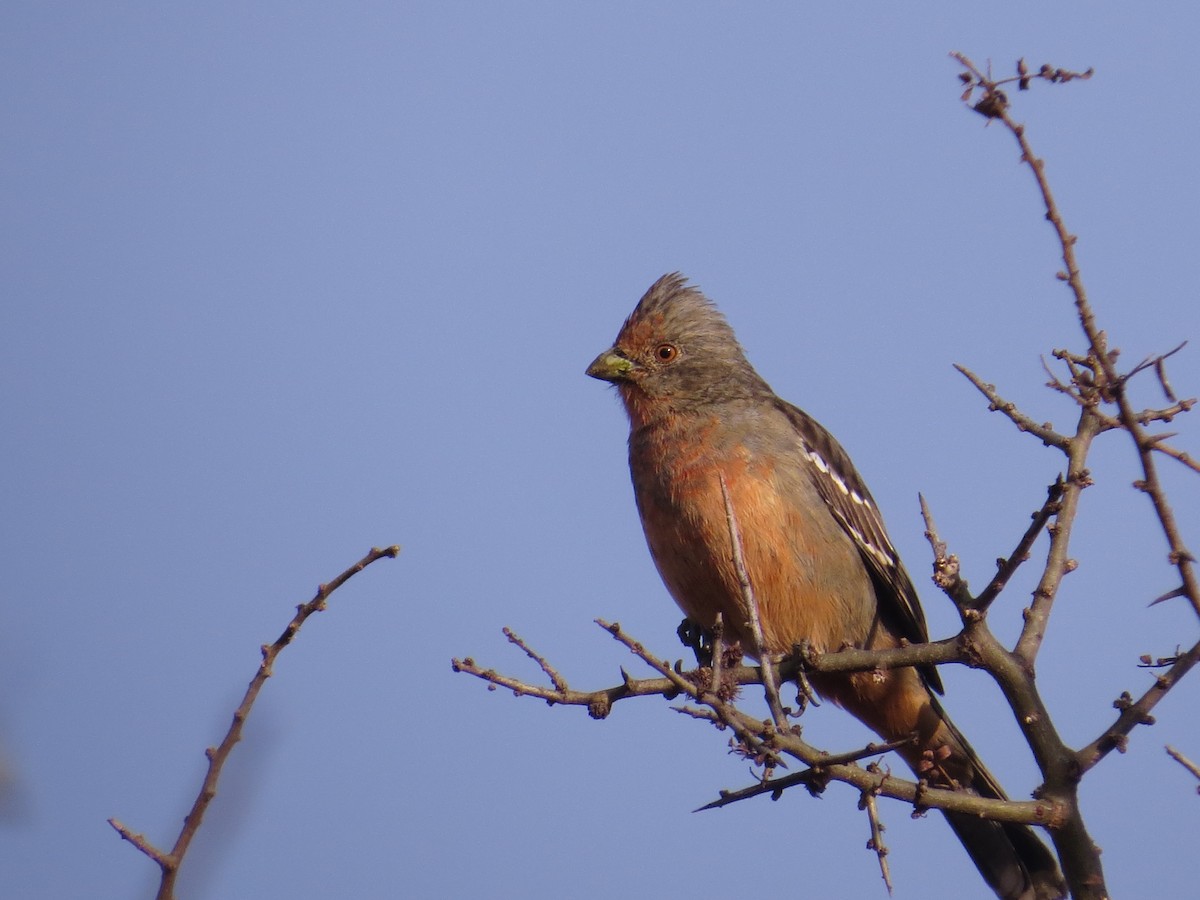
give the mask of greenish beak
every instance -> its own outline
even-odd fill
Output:
[[[601,353],[589,366],[586,371],[587,376],[614,383],[627,380],[635,364],[615,348],[611,348]]]

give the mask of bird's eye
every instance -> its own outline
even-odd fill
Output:
[[[657,358],[660,362],[669,363],[678,357],[678,350],[675,345],[668,343],[664,343],[657,346],[654,352]]]

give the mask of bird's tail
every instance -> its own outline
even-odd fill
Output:
[[[1059,900],[1067,895],[1066,887],[1053,855],[1031,827],[1023,824],[994,822],[968,814],[946,812],[945,817],[984,879],[1002,900]],[[949,754],[939,761],[935,750],[931,761],[929,751],[914,750],[904,754],[908,763],[924,777],[930,776],[930,766],[946,770],[952,779],[982,797],[1007,800],[1004,791],[963,736],[948,718],[935,698],[930,696],[930,702],[941,721],[931,745],[948,748]],[[935,776],[928,778],[933,785],[944,779]]]
[[[860,673],[848,677],[818,676],[812,679],[817,690],[844,707],[888,741],[914,736],[918,739],[896,749],[918,776],[933,787],[962,789],[990,799],[1007,799],[1002,789],[957,728],[950,721],[916,669],[897,669],[879,673]],[[1066,896],[1066,888],[1053,854],[1031,827],[1022,824],[1000,823],[968,814],[946,812],[945,817],[987,883],[1001,900],[1057,900]]]

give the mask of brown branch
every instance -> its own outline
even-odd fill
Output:
[[[877,756],[906,745],[916,743],[916,735],[909,737],[881,743],[870,742],[864,747],[858,749],[837,754],[825,754],[822,759],[824,765],[834,765],[855,762],[870,756]]]
[[[1178,399],[1166,376],[1165,365],[1166,360],[1180,351],[1187,345],[1188,341],[1184,340],[1171,350],[1164,353],[1153,355],[1148,357],[1134,367],[1122,377],[1122,381],[1127,381],[1141,372],[1153,368],[1166,397],[1173,402],[1177,402]]]
[[[998,83],[983,75],[970,59],[960,53],[953,53],[953,57],[970,72],[984,92],[983,110],[977,104],[976,109],[991,118],[999,119],[1016,139],[1021,150],[1021,158],[1031,169],[1041,193],[1047,219],[1055,229],[1061,248],[1065,271],[1059,274],[1059,279],[1067,282],[1075,296],[1078,315],[1093,352],[1108,376],[1110,385],[1117,380],[1107,350],[1105,337],[1097,326],[1082,280],[1074,249],[1077,239],[1067,228],[1046,178],[1044,161],[1035,155],[1025,135],[1025,128],[1009,115],[1007,98],[998,89]],[[1090,77],[1090,70],[1083,77]]]
[[[977,598],[971,595],[966,582],[959,574],[959,562],[956,556],[947,554],[946,544],[939,537],[929,507],[923,496],[919,497],[926,530],[925,534],[934,552],[934,581],[951,599],[964,617],[964,622],[973,621],[975,616],[985,613],[1023,562],[1027,561],[1032,546],[1051,518],[1060,512],[1063,489],[1062,476],[1048,487],[1048,496],[1042,507],[1031,516],[1033,521],[1010,555],[997,561],[997,573]],[[916,660],[916,664],[926,663],[963,662],[971,664],[971,653]],[[962,651],[970,650],[960,644]],[[960,643],[961,636],[953,641]]]
[[[961,634],[943,640],[920,644],[911,644],[897,648],[869,650],[846,648],[833,652],[821,652],[806,644],[800,645],[793,654],[785,659],[779,668],[782,679],[790,679],[795,671],[825,674],[884,670],[914,666],[939,665],[953,663],[976,665],[976,658],[972,649]]]
[[[792,736],[792,754],[804,759],[816,752],[792,733],[778,728],[771,722],[765,722],[745,714],[724,699],[720,685],[711,684],[711,678],[698,677],[691,679],[650,652],[638,641],[623,630],[619,624],[597,619],[597,623],[632,652],[671,682],[676,689],[711,708],[723,726],[730,728],[745,747],[749,755],[773,767],[783,763],[778,751],[778,740]],[[764,660],[758,671],[759,685],[777,677],[771,670],[771,662]]]
[[[329,583],[320,585],[313,599],[298,606],[296,614],[279,637],[272,644],[261,646],[262,661],[232,719],[231,725],[219,746],[204,751],[208,762],[207,771],[198,794],[171,851],[165,852],[158,849],[143,836],[132,832],[116,818],[109,818],[109,823],[120,835],[157,863],[163,872],[156,900],[172,900],[180,866],[209,806],[214,798],[221,772],[234,746],[241,738],[244,724],[260,691],[272,673],[273,664],[281,651],[290,644],[309,616],[326,608],[327,598],[351,577],[381,558],[395,558],[401,550],[397,545],[382,549],[375,548]]]
[[[988,628],[984,612],[976,608],[977,602],[971,595],[965,581],[958,575],[958,557],[947,553],[947,546],[939,537],[928,506],[922,496],[921,501],[927,536],[934,551],[934,580],[951,598],[960,612],[964,625],[963,632],[954,639],[962,663],[985,669],[1000,687],[1043,774],[1063,773],[1074,760],[1058,734],[1035,684],[1032,667],[1017,654],[1006,649]],[[1058,482],[1051,487],[1047,503],[1052,502]],[[1028,532],[1017,547],[1019,551],[1028,536]]]
[[[1051,518],[1060,512],[1063,492],[1063,482],[1061,476],[1047,488],[1047,498],[1040,509],[1031,515],[1032,522],[1009,557],[998,560],[998,572],[975,600],[975,607],[981,611],[985,611],[1002,591],[1021,564],[1027,560],[1033,545]]]
[[[594,718],[606,718],[614,703],[629,697],[659,696],[672,700],[681,692],[678,679],[665,677],[638,679],[621,670],[622,683],[611,687],[589,691],[571,689],[563,678],[550,686],[537,685],[480,665],[471,657],[452,659],[452,670],[487,681],[490,689],[503,688],[518,696],[526,696],[544,700],[547,704],[585,707]],[[935,642],[870,651],[851,648],[822,654],[808,646],[801,646],[778,665],[777,679],[788,682],[805,670],[821,673],[844,673],[952,663],[972,664],[972,653],[960,647],[961,636]],[[735,666],[720,673],[714,666],[706,680],[696,676],[696,684],[721,682],[741,686],[764,684],[762,666]],[[526,642],[508,627],[502,631],[510,641],[528,652]],[[599,625],[614,636],[623,633],[618,625],[596,620]]]
[[[488,683],[489,689],[504,688],[513,692],[514,696],[528,696],[544,700],[548,705],[580,706],[588,709],[589,715],[597,719],[606,718],[617,701],[630,697],[645,696],[662,696],[669,700],[679,695],[679,688],[674,680],[667,678],[638,679],[630,677],[622,668],[622,684],[594,691],[584,691],[572,690],[565,686],[543,687],[500,673],[493,669],[481,667],[470,657],[452,659],[452,671],[471,675]]]
[[[974,108],[990,118],[1000,120],[1018,142],[1022,161],[1030,167],[1041,194],[1047,217],[1058,237],[1065,269],[1057,277],[1068,284],[1074,296],[1077,315],[1090,347],[1087,361],[1065,357],[1072,372],[1072,380],[1079,392],[1080,416],[1075,435],[1068,443],[1068,467],[1062,500],[1051,531],[1051,544],[1042,580],[1038,585],[1014,654],[1022,664],[1024,679],[1031,684],[1034,662],[1041,645],[1057,590],[1071,563],[1067,551],[1081,491],[1091,482],[1085,464],[1092,441],[1105,427],[1094,412],[1097,401],[1121,394],[1115,368],[1115,354],[1109,352],[1104,333],[1098,328],[1082,280],[1075,252],[1076,237],[1067,230],[1045,175],[1045,163],[1035,155],[1025,135],[1025,128],[1010,117],[1006,96],[965,55],[952,54],[967,71],[963,76],[968,85],[967,98],[975,87],[983,89],[983,98]],[[1058,738],[1026,726],[1024,719],[1032,713],[1023,713],[1018,706],[1022,691],[1013,689],[1012,680],[1021,681],[1022,673],[997,670],[997,677],[1015,711],[1046,778],[1043,795],[1062,800],[1071,813],[1061,829],[1052,834],[1072,895],[1078,900],[1108,897],[1100,858],[1076,804],[1078,772],[1073,770],[1071,755],[1054,747]],[[1127,428],[1131,423],[1123,410],[1122,419]],[[1043,723],[1046,732],[1052,731],[1049,721]]]
[[[1120,743],[1134,726],[1151,721],[1149,711],[1200,656],[1200,646],[1174,660],[1142,699],[1123,698],[1117,720],[1091,747],[1075,753],[1064,745],[1035,686],[1034,669],[1061,581],[1076,565],[1067,553],[1083,489],[1091,483],[1086,463],[1094,438],[1108,430],[1127,430],[1137,443],[1145,477],[1137,486],[1151,496],[1182,580],[1178,593],[1196,602],[1197,592],[1190,578],[1192,558],[1182,543],[1154,471],[1153,453],[1161,451],[1200,471],[1186,455],[1164,444],[1171,434],[1146,434],[1145,427],[1187,411],[1192,402],[1176,400],[1160,359],[1146,361],[1122,377],[1116,370],[1117,355],[1098,326],[1084,288],[1074,249],[1076,238],[1067,230],[1046,179],[1044,163],[1033,154],[1023,127],[1012,119],[1000,85],[1015,82],[1024,90],[1035,77],[1057,83],[1091,75],[1044,66],[1034,75],[1020,62],[1016,78],[993,80],[960,54],[967,99],[984,92],[974,110],[1001,123],[1014,135],[1041,191],[1047,217],[1059,238],[1064,268],[1058,277],[1071,288],[1088,347],[1087,354],[1055,351],[1071,375],[1068,384],[1050,372],[1050,387],[1071,397],[1080,410],[1073,435],[1030,419],[976,375],[958,368],[1016,427],[1065,452],[1068,464],[1008,558],[998,561],[996,573],[979,597],[972,597],[956,558],[939,538],[928,505],[921,503],[934,559],[934,580],[953,600],[965,625],[960,635],[947,640],[885,651],[846,650],[818,656],[802,647],[777,669],[767,653],[753,589],[745,572],[739,526],[723,480],[722,487],[734,563],[762,665],[758,667],[723,666],[719,651],[713,667],[686,673],[655,656],[617,626],[599,623],[660,676],[636,681],[623,672],[623,684],[595,692],[573,692],[543,658],[516,640],[550,679],[552,687],[532,685],[477,667],[472,660],[454,661],[455,668],[520,694],[608,713],[615,701],[635,695],[687,696],[698,705],[675,707],[682,713],[735,732],[735,749],[767,773],[754,785],[722,795],[706,809],[765,794],[777,797],[787,788],[801,783],[817,794],[833,779],[858,787],[864,802],[873,807],[875,796],[889,796],[926,807],[986,816],[1000,821],[1031,822],[1055,828],[1054,841],[1076,897],[1098,898],[1106,893],[1103,870],[1076,803],[1079,776]],[[862,755],[832,757],[803,742],[798,727],[789,727],[777,692],[780,681],[813,672],[863,671],[905,665],[954,663],[983,667],[1000,685],[1045,778],[1038,800],[1026,804],[986,799],[892,777],[856,764]],[[1015,650],[1006,649],[987,628],[985,613],[1029,554],[1043,529],[1050,535],[1045,565]],[[1153,367],[1172,407],[1134,411],[1124,393],[1129,377]],[[734,707],[728,685],[763,684],[772,720],[764,720]],[[887,879],[876,809],[868,807],[873,843]],[[801,760],[808,768],[775,778],[772,771],[787,758]],[[1117,416],[1104,411],[1115,403]]]
[[[845,754],[830,754],[804,742],[796,728],[778,729],[773,721],[755,717],[725,701],[707,676],[710,670],[683,672],[651,653],[618,625],[598,619],[596,623],[658,673],[658,678],[634,679],[623,673],[623,684],[589,692],[534,685],[477,665],[471,658],[454,659],[453,670],[485,680],[490,688],[502,687],[513,691],[516,696],[538,697],[549,703],[586,707],[595,718],[605,717],[614,703],[627,697],[659,695],[671,700],[683,693],[705,708],[679,707],[676,711],[732,730],[750,758],[763,765],[780,766],[786,754],[810,767],[806,772],[763,781],[743,791],[722,793],[722,798],[709,806],[715,808],[759,793],[780,791],[797,784],[822,785],[829,780],[843,781],[859,789],[929,808],[969,813],[1001,821],[1020,822],[1055,827],[1067,818],[1067,811],[1057,802],[1042,800],[1024,802],[988,799],[960,791],[936,789],[889,775],[882,779],[853,763],[864,755],[885,752],[900,744],[876,744]],[[741,666],[726,672],[725,678],[739,684],[764,684],[764,667]],[[880,652],[881,658],[929,647],[943,652],[945,642]],[[843,653],[823,655],[820,660],[836,659]],[[866,669],[875,668],[879,664],[860,660]],[[897,656],[885,660],[897,664]],[[784,677],[785,667],[775,678]]]
[[[501,630],[509,641],[522,649],[529,657],[535,661],[550,680],[556,690],[563,691],[569,690],[566,682],[560,675],[547,661],[544,657],[532,650],[530,646],[519,636],[506,627]]]
[[[984,98],[975,108],[989,117],[1001,121],[1015,138],[1021,150],[1021,160],[1030,167],[1042,197],[1047,219],[1055,230],[1060,245],[1065,271],[1058,273],[1059,279],[1067,283],[1073,294],[1078,317],[1088,342],[1095,367],[1096,387],[1103,398],[1116,403],[1120,420],[1136,444],[1144,477],[1135,485],[1149,496],[1169,546],[1169,562],[1178,569],[1185,592],[1196,614],[1200,617],[1200,579],[1195,570],[1195,559],[1184,543],[1174,515],[1158,477],[1153,447],[1149,442],[1125,391],[1126,377],[1119,376],[1115,368],[1115,353],[1109,351],[1105,334],[1099,329],[1083,283],[1075,251],[1076,237],[1067,228],[1046,177],[1044,161],[1035,155],[1025,133],[1025,127],[1011,118],[1006,97],[997,88],[997,83],[985,77],[964,54],[954,53],[954,57],[971,74],[976,86],[984,90]],[[1024,634],[1025,651],[1033,649],[1033,640],[1026,642]]]
[[[1200,461],[1194,459],[1186,452],[1174,448],[1160,442],[1156,442],[1152,449],[1174,459],[1195,472],[1200,473]]]
[[[871,791],[863,791],[860,797],[859,807],[867,812],[870,829],[870,837],[867,844],[867,849],[874,851],[877,857],[882,877],[890,896],[893,892],[893,888],[887,857],[889,850],[883,840],[883,832],[885,828],[879,817],[875,793]]]
[[[815,793],[820,793],[829,780],[843,781],[864,791],[906,802],[921,810],[930,809],[962,813],[1001,822],[1041,825],[1051,829],[1059,827],[1067,812],[1059,805],[1039,799],[1024,801],[989,799],[967,791],[931,787],[926,784],[855,766],[834,765],[827,767],[818,765],[799,772],[761,781],[741,789],[720,791],[718,798],[701,807],[697,811],[716,809],[765,794],[777,799],[788,788],[803,785],[811,787]]]
[[[1045,64],[1034,74],[1029,71],[1024,58],[1019,59],[1017,63],[1017,75],[1006,78],[990,80],[990,63],[989,67],[989,78],[985,83],[982,75],[970,60],[960,53],[955,52],[950,55],[967,68],[981,81],[990,86],[994,90],[1001,86],[1014,83],[1018,84],[1019,90],[1029,90],[1032,79],[1040,79],[1053,83],[1063,83],[1074,80],[1088,80],[1094,75],[1094,69],[1090,68],[1082,72],[1077,72]],[[971,76],[963,73],[958,78],[969,87],[961,99],[968,103],[976,86]],[[989,102],[986,98],[975,106],[977,112],[989,117],[993,117],[992,108],[997,101],[993,100]],[[1004,98],[1002,102],[1006,104],[1008,99]]]
[[[1053,523],[1049,527],[1050,543],[1044,571],[1033,593],[1033,598],[1025,616],[1025,622],[1014,652],[1032,669],[1043,641],[1053,605],[1063,578],[1077,567],[1069,552],[1074,523],[1078,512],[1081,492],[1092,483],[1086,463],[1092,443],[1101,430],[1100,422],[1088,407],[1082,407],[1076,431],[1070,440],[1067,451],[1068,465]]]
[[[933,582],[943,590],[961,612],[971,606],[973,600],[965,580],[961,578],[957,556],[947,554],[947,544],[940,539],[929,507],[923,495],[918,497],[925,528],[925,536],[930,544],[934,555],[933,570]]]
[[[934,551],[934,581],[954,602],[964,624],[963,632],[955,639],[966,663],[987,670],[1001,689],[1043,774],[1049,777],[1055,773],[1063,773],[1073,759],[1058,734],[1035,684],[1032,665],[1024,661],[1017,653],[1008,651],[991,632],[986,623],[985,612],[978,609],[965,581],[960,577],[957,557],[947,553],[947,546],[939,537],[929,508],[922,496],[921,503],[927,536]],[[1067,790],[1060,800],[1074,810],[1074,794]],[[1020,551],[1029,532],[1017,546]]]
[[[1171,406],[1159,408],[1149,408],[1135,413],[1135,418],[1140,424],[1145,425],[1158,421],[1169,423],[1175,418],[1191,411],[1197,404],[1197,398],[1188,398],[1174,402]],[[1154,438],[1158,441],[1162,438]]]
[[[164,874],[173,866],[174,862],[169,855],[165,854],[152,844],[143,834],[133,832],[119,820],[111,817],[107,822],[117,831],[121,838],[129,842],[159,865]]]
[[[1161,453],[1175,460],[1195,472],[1200,473],[1200,461],[1193,459],[1190,454],[1165,443],[1169,439],[1177,434],[1168,432],[1155,434],[1144,434],[1142,438],[1145,447],[1151,451]],[[1136,413],[1134,417],[1139,424],[1144,426],[1154,422],[1171,422],[1174,417],[1190,411],[1196,405],[1196,399],[1190,398],[1161,409],[1147,409]],[[1125,429],[1122,421],[1118,418],[1096,411],[1096,415],[1100,418],[1106,430]]]
[[[1129,735],[1137,726],[1153,724],[1154,720],[1151,711],[1173,686],[1200,661],[1200,641],[1178,657],[1170,668],[1156,676],[1153,685],[1135,702],[1126,695],[1113,703],[1120,712],[1116,720],[1098,737],[1076,753],[1078,771],[1081,776],[1097,764],[1114,749],[1122,752],[1126,749]]]
[[[1109,349],[1105,333],[1099,329],[1081,277],[1075,252],[1076,236],[1069,232],[1050,188],[1043,161],[1034,154],[1023,127],[1010,116],[1008,100],[993,79],[983,74],[964,54],[952,54],[966,71],[959,76],[968,88],[962,99],[969,101],[977,88],[984,96],[973,108],[990,119],[999,120],[1016,140],[1039,189],[1048,220],[1056,232],[1065,269],[1056,276],[1070,287],[1081,327],[1090,347],[1086,357],[1056,351],[1072,371],[1072,389],[1052,378],[1051,386],[1072,396],[1082,407],[1077,433],[1069,442],[1069,463],[1063,500],[1051,532],[1051,548],[1044,577],[1037,587],[1016,652],[1031,672],[1060,580],[1071,567],[1066,550],[1081,490],[1090,481],[1084,463],[1092,438],[1113,427],[1112,418],[1099,412],[1100,403],[1113,403],[1117,406],[1119,426],[1134,439],[1144,475],[1134,486],[1148,494],[1169,545],[1169,561],[1180,572],[1181,590],[1200,616],[1200,586],[1194,568],[1194,559],[1184,544],[1158,476],[1154,454],[1166,436],[1150,436],[1145,433],[1145,415],[1134,410],[1125,390],[1128,378],[1153,364],[1167,398],[1176,400],[1159,359],[1147,361],[1123,377],[1116,372],[1117,351]],[[1046,794],[1060,793],[1073,802],[1079,775],[1115,747],[1121,747],[1130,728],[1153,720],[1147,712],[1195,661],[1190,655],[1182,658],[1136,703],[1120,700],[1121,716],[1101,737],[1075,755],[1075,771],[1042,767],[1047,776]],[[1054,838],[1074,897],[1106,897],[1100,860],[1074,803],[1069,803],[1074,812]],[[1017,65],[1020,88],[1028,88],[1028,74],[1023,62]],[[1076,73],[1066,73],[1067,77],[1049,80],[1072,80]],[[1151,411],[1150,420],[1162,420]]]
[[[941,641],[875,650],[848,648],[833,652],[820,652],[807,645],[801,645],[777,666],[777,676],[780,681],[790,681],[805,670],[823,674],[882,670],[917,666],[956,663],[978,666],[977,656],[961,634]],[[559,685],[541,686],[481,666],[471,657],[452,659],[452,670],[487,681],[491,689],[501,688],[511,691],[516,696],[527,696],[544,700],[550,705],[579,706],[589,708],[596,718],[605,718],[613,703],[628,697],[663,696],[669,701],[679,694],[678,682],[670,678],[635,679],[622,670],[622,684],[592,691],[570,690],[564,678]],[[723,671],[718,679],[716,669],[709,669],[711,682],[721,681],[740,686],[764,684],[762,666],[736,666]],[[601,627],[613,634],[619,633],[620,626],[596,620]],[[514,634],[510,629],[504,628],[505,635]]]
[[[977,375],[962,365],[954,364],[954,368],[967,378],[989,401],[989,410],[1002,412],[1017,426],[1018,430],[1036,435],[1047,446],[1052,446],[1065,450],[1070,438],[1055,431],[1049,423],[1040,424],[1019,411],[1014,403],[1006,400],[998,394],[994,385],[985,382]]]
[[[1200,616],[1200,584],[1195,567],[1195,558],[1186,546],[1158,475],[1153,442],[1148,441],[1143,428],[1138,422],[1124,391],[1119,390],[1117,399],[1123,423],[1134,438],[1143,470],[1143,478],[1135,483],[1135,487],[1148,495],[1159,519],[1169,547],[1168,560],[1179,572],[1185,594],[1197,615]]]
[[[1194,776],[1200,780],[1200,765],[1198,765],[1172,746],[1168,745],[1165,748],[1168,755],[1186,769]],[[1200,793],[1200,786],[1197,786],[1197,792]]]

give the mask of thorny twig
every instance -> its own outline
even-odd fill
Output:
[[[535,696],[550,703],[585,707],[594,717],[598,708],[607,716],[615,702],[637,696],[659,695],[674,698],[683,693],[702,708],[683,706],[677,711],[731,730],[745,749],[743,755],[769,766],[781,766],[788,756],[810,767],[803,772],[760,781],[739,791],[723,791],[720,799],[702,808],[714,808],[765,793],[780,794],[788,787],[802,783],[820,791],[829,780],[843,781],[859,789],[930,808],[980,815],[999,821],[1020,822],[1054,827],[1067,813],[1055,802],[993,800],[960,791],[930,787],[890,775],[880,777],[855,764],[860,758],[889,750],[901,744],[876,744],[844,754],[829,754],[804,742],[797,729],[779,730],[771,720],[751,715],[714,694],[708,680],[656,656],[616,624],[597,619],[597,624],[654,670],[661,677],[643,680],[634,679],[622,670],[622,684],[593,691],[559,690],[528,683],[483,667],[470,658],[452,660],[453,670],[480,678],[492,686],[511,690],[518,696]],[[743,666],[725,675],[737,683],[763,686],[763,668]]]
[[[1021,60],[1015,79],[993,80],[962,54],[952,54],[965,70],[960,76],[967,88],[962,98],[969,103],[977,90],[982,96],[972,107],[990,120],[1000,121],[1016,140],[1039,188],[1048,219],[1059,239],[1064,269],[1056,276],[1070,287],[1088,347],[1086,355],[1057,350],[1054,355],[1065,363],[1071,376],[1068,385],[1051,373],[1050,387],[1071,397],[1079,406],[1080,418],[1076,434],[1060,447],[1069,458],[1063,498],[1051,528],[1051,550],[1044,578],[1038,587],[1015,653],[1031,666],[1048,622],[1049,611],[1061,577],[1073,565],[1065,553],[1081,487],[1091,482],[1084,463],[1092,440],[1102,432],[1118,429],[1128,432],[1137,448],[1143,476],[1134,486],[1148,494],[1170,549],[1169,560],[1179,573],[1181,586],[1171,594],[1186,596],[1200,616],[1200,590],[1191,553],[1186,548],[1157,473],[1155,452],[1163,452],[1190,466],[1190,457],[1164,445],[1167,434],[1149,435],[1144,428],[1151,422],[1164,421],[1192,407],[1193,401],[1178,401],[1165,372],[1165,360],[1178,349],[1148,359],[1122,375],[1116,370],[1117,351],[1109,347],[1105,333],[1099,329],[1082,280],[1075,252],[1076,237],[1068,231],[1046,178],[1044,161],[1034,154],[1023,127],[1010,116],[1008,100],[999,87],[1016,79],[1024,90],[1035,76],[1058,82],[1091,76],[1045,66],[1032,77]],[[1066,797],[1073,812],[1066,825],[1055,834],[1055,842],[1074,897],[1106,897],[1099,857],[1085,829],[1074,802],[1079,777],[1113,749],[1123,750],[1130,729],[1154,721],[1149,711],[1198,660],[1200,645],[1174,660],[1169,670],[1136,702],[1127,694],[1115,704],[1120,711],[1117,721],[1092,743],[1072,755],[1066,766],[1056,753],[1049,768],[1039,756],[1046,779],[1043,795],[1058,793]],[[1126,391],[1131,376],[1152,368],[1173,408],[1136,412]],[[990,400],[1021,427],[1020,416]],[[1101,410],[1104,405],[1116,406],[1115,417]]]
[[[866,847],[876,853],[882,877],[889,895],[893,894],[893,889],[887,857],[889,851],[883,840],[883,834],[885,827],[879,817],[878,808],[874,792],[870,791],[865,791],[861,793],[859,807],[867,812],[870,829],[870,837]],[[876,772],[880,769],[877,764],[872,764],[868,769]]]
[[[1158,476],[1154,452],[1156,442],[1147,435],[1125,391],[1128,376],[1122,377],[1115,369],[1116,354],[1108,348],[1106,335],[1098,328],[1082,279],[1075,252],[1076,237],[1067,228],[1047,180],[1044,161],[1035,155],[1026,136],[1025,127],[1011,118],[1007,99],[999,87],[1015,79],[995,81],[986,76],[964,54],[954,53],[953,57],[964,67],[963,79],[968,88],[963,99],[970,100],[975,90],[982,91],[982,98],[972,108],[991,119],[1001,121],[1019,143],[1022,159],[1033,172],[1046,209],[1046,217],[1054,228],[1062,251],[1064,270],[1058,274],[1059,279],[1067,283],[1073,293],[1078,316],[1088,341],[1094,387],[1100,399],[1116,404],[1121,422],[1136,444],[1144,476],[1136,484],[1150,499],[1169,545],[1169,561],[1178,569],[1185,595],[1200,617],[1200,580],[1195,569],[1195,558],[1187,548]],[[1040,77],[1054,82],[1091,77],[1092,69],[1080,74],[1044,65],[1035,76],[1030,76],[1021,61],[1017,79],[1024,90],[1030,77]],[[1161,373],[1165,354],[1154,359],[1153,366]],[[1173,395],[1164,374],[1159,377],[1169,395]]]
[[[1015,77],[993,79],[962,54],[952,54],[963,67],[964,101],[990,120],[999,122],[1014,136],[1040,190],[1046,214],[1061,247],[1063,270],[1056,276],[1071,289],[1087,352],[1054,351],[1069,377],[1064,381],[1048,368],[1049,387],[1075,402],[1079,419],[1070,433],[1031,419],[972,371],[957,367],[988,400],[991,408],[1066,457],[1066,472],[1053,483],[1011,555],[997,561],[997,572],[978,596],[971,595],[957,561],[937,534],[928,505],[921,499],[927,535],[934,553],[934,580],[953,600],[964,624],[961,633],[946,640],[882,651],[845,650],[819,655],[802,645],[780,664],[777,677],[788,681],[803,673],[863,671],[910,665],[963,664],[986,669],[1002,689],[1045,777],[1034,804],[981,800],[961,792],[943,791],[857,766],[862,750],[830,757],[802,741],[797,727],[787,729],[773,665],[765,657],[761,667],[734,666],[719,677],[722,684],[764,684],[773,721],[750,716],[722,697],[708,677],[665,664],[614,625],[601,624],[660,675],[653,679],[634,679],[622,670],[623,684],[595,692],[574,692],[552,677],[553,689],[530,685],[478,667],[471,660],[455,661],[455,668],[522,695],[539,696],[547,702],[587,706],[591,714],[607,714],[619,699],[656,693],[672,698],[685,693],[696,705],[677,707],[680,712],[734,731],[736,749],[767,773],[756,783],[736,791],[724,791],[706,810],[767,793],[776,798],[794,784],[818,794],[831,779],[858,787],[872,823],[872,843],[890,886],[873,798],[884,795],[927,807],[956,811],[965,808],[995,820],[1033,822],[1050,827],[1074,897],[1099,898],[1107,893],[1098,854],[1086,830],[1076,802],[1078,779],[1113,749],[1123,750],[1130,730],[1153,721],[1150,710],[1200,659],[1200,643],[1166,660],[1153,685],[1137,700],[1127,694],[1117,701],[1118,718],[1090,745],[1073,752],[1059,737],[1035,686],[1034,667],[1063,577],[1076,567],[1068,551],[1082,491],[1092,483],[1087,461],[1093,440],[1108,431],[1125,430],[1136,443],[1143,476],[1135,486],[1149,496],[1170,548],[1169,562],[1179,571],[1180,586],[1159,599],[1184,595],[1200,614],[1200,597],[1192,555],[1187,551],[1157,475],[1154,455],[1161,452],[1200,473],[1200,462],[1165,443],[1173,434],[1148,434],[1146,427],[1189,411],[1197,401],[1177,398],[1165,371],[1165,360],[1180,348],[1147,359],[1122,375],[1116,368],[1118,355],[1097,325],[1075,255],[1076,238],[1067,229],[1047,181],[1044,163],[1033,152],[1022,125],[1012,119],[1002,86],[1014,83],[1023,91],[1035,80],[1057,83],[1089,78],[1093,71],[1076,72],[1046,65],[1033,72],[1020,60]],[[1050,537],[1046,562],[1016,646],[1009,651],[989,632],[986,613],[1045,531]],[[1153,370],[1170,406],[1135,411],[1125,392],[1131,376]],[[722,485],[734,556],[748,610],[754,612],[753,587],[744,576],[739,529],[726,488]],[[786,757],[804,762],[805,768],[776,778],[771,773]],[[764,643],[760,622],[754,634],[761,650]]]
[[[319,586],[313,599],[297,606],[297,612],[280,636],[271,644],[261,646],[262,661],[233,717],[230,727],[220,744],[205,751],[208,767],[199,792],[172,849],[168,851],[159,850],[143,835],[132,831],[117,819],[109,818],[109,824],[124,838],[159,865],[162,875],[156,900],[171,900],[180,866],[211,802],[215,796],[222,769],[236,743],[240,740],[244,724],[260,691],[272,673],[274,662],[282,650],[291,643],[309,616],[325,609],[327,598],[351,577],[381,558],[395,558],[400,552],[399,545],[385,548],[372,548],[369,553],[330,582]]]

